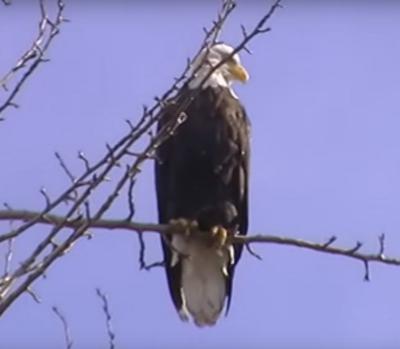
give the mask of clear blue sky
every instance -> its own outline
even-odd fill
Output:
[[[400,68],[400,3],[393,1],[288,1],[270,22],[274,30],[252,42],[253,56],[241,55],[251,77],[249,83],[236,89],[247,109],[253,125],[252,153],[250,231],[323,241],[333,234],[339,236],[338,244],[351,247],[359,240],[365,243],[365,251],[376,251],[378,234],[386,233],[388,254],[400,256]],[[266,245],[255,246],[265,261],[260,262],[245,254],[237,270],[231,312],[215,328],[202,330],[179,321],[170,302],[163,269],[139,273],[137,237],[133,234],[99,231],[91,241],[80,241],[71,253],[57,262],[33,288],[44,300],[39,306],[28,296],[22,297],[0,321],[1,348],[63,348],[62,327],[50,308],[56,304],[68,319],[75,348],[107,347],[104,317],[94,287],[100,287],[109,297],[117,346],[121,348],[185,348],[225,347],[314,348],[367,348],[400,347],[400,268],[371,265],[371,283],[363,282],[363,265],[350,260],[291,248]],[[181,1],[166,5],[158,2],[129,5],[127,1],[94,3],[67,1],[66,15],[72,22],[65,25],[50,52],[51,62],[42,66],[17,99],[21,109],[7,111],[7,121],[0,124],[0,200],[18,208],[42,208],[43,201],[38,191],[43,184],[53,197],[69,184],[52,153],[59,150],[77,174],[82,167],[75,154],[82,149],[93,161],[105,152],[105,142],[115,142],[126,130],[125,119],[137,120],[143,103],[149,104],[154,96],[163,92],[184,66],[186,57],[194,53],[203,38],[202,28],[214,17],[219,1],[209,1],[196,5]],[[1,75],[5,73],[27,46],[36,30],[38,13],[35,2],[16,2],[10,8],[0,7]],[[136,221],[156,221],[152,168],[149,162],[136,188]],[[240,24],[249,25],[257,20],[264,9],[263,1],[239,1],[239,7],[227,26],[223,38],[234,45],[241,39]],[[30,236],[16,242],[16,262],[47,229],[33,229]],[[157,235],[147,238],[149,261],[161,258]],[[122,202],[110,211],[109,217],[125,217],[126,208]]]

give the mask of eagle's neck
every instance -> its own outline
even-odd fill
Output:
[[[227,80],[219,69],[216,69],[210,76],[203,84],[201,87],[203,89],[210,87],[214,88],[219,87],[227,88],[234,99],[238,99],[238,97],[234,91],[232,87],[232,82]],[[205,77],[209,74],[210,68],[208,65],[203,65],[196,73],[193,79],[188,84],[189,89],[195,89],[199,88]]]

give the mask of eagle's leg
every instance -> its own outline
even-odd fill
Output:
[[[192,231],[194,231],[198,229],[198,224],[196,220],[191,220],[183,218],[180,218],[176,219],[172,219],[169,221],[170,231],[175,232],[183,234],[186,236],[190,235]]]
[[[225,246],[227,242],[228,236],[228,231],[223,227],[219,225],[217,226],[212,227],[211,231],[212,237],[212,245],[217,249],[219,249]]]

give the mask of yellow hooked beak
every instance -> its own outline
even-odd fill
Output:
[[[247,82],[249,78],[249,75],[245,68],[240,64],[235,62],[229,62],[228,65],[228,70],[231,75],[233,78],[234,79],[239,81],[243,83]]]

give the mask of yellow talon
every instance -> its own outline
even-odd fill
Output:
[[[197,221],[185,219],[186,218],[179,218],[177,219],[172,219],[169,221],[170,229],[177,232],[182,233],[187,236],[190,235],[191,231],[192,231],[198,228],[198,224]]]
[[[216,226],[211,229],[211,230],[213,242],[213,246],[218,249],[222,248],[226,244],[228,237],[228,231],[224,228],[221,226]]]

